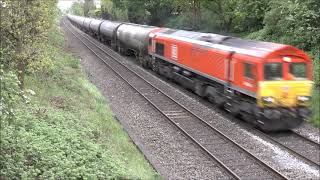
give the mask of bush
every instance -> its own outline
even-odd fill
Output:
[[[307,1],[307,2],[299,0],[282,0],[278,1],[271,1],[271,10],[266,13],[264,20],[265,27],[264,27],[262,35],[263,39],[296,46],[306,51],[309,51],[320,48],[320,31],[319,26],[320,14],[320,6],[318,1],[314,0]]]
[[[15,115],[15,106],[20,102],[21,98],[22,92],[19,87],[19,82],[17,77],[16,74],[10,71],[6,71],[4,70],[2,65],[1,64],[0,71],[0,77],[1,83],[0,87],[1,87],[0,108],[1,124],[9,122],[14,119]]]
[[[19,113],[14,125],[8,126],[2,129],[1,151],[4,156],[0,156],[1,168],[1,175],[2,179],[7,178],[34,178],[47,179],[51,177],[56,179],[79,178],[99,178],[103,179],[125,177],[124,171],[119,162],[115,161],[107,150],[96,144],[86,138],[91,132],[84,128],[79,127],[75,128],[70,128],[70,123],[77,123],[76,118],[73,114],[64,114],[56,112],[52,109],[46,109],[46,112],[40,110],[35,107],[28,107],[28,109],[24,109],[20,107]],[[30,115],[25,111],[31,111]]]
[[[0,167],[0,179],[151,179],[157,176],[142,154],[136,148],[128,136],[114,117],[104,98],[99,92],[86,78],[81,68],[79,60],[64,52],[62,48],[64,39],[56,27],[50,35],[50,42],[45,50],[53,61],[52,68],[27,75],[26,80],[26,87],[34,89],[27,91],[30,103],[22,102],[16,76],[12,73],[6,73],[1,69],[1,95],[5,95],[1,103],[1,108],[16,114],[11,117],[11,123],[3,123],[3,117],[1,122]]]

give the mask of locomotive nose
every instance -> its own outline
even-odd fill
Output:
[[[289,108],[300,107],[305,107],[310,106],[311,100],[311,96],[313,81],[263,81],[259,83],[258,97],[257,99],[259,107],[265,108],[266,107],[285,107]]]

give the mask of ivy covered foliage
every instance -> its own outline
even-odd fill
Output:
[[[0,0],[0,32],[1,36],[0,63],[0,149],[0,179],[153,179],[159,177],[137,149],[116,119],[107,105],[104,98],[95,87],[87,80],[78,60],[64,51],[64,39],[58,27],[56,0]]]
[[[104,98],[99,92],[86,78],[81,68],[79,60],[61,50],[64,45],[64,39],[56,26],[49,31],[46,52],[53,62],[52,68],[28,74],[25,79],[25,88],[22,92],[18,85],[17,75],[1,70],[1,107],[2,113],[1,117],[0,172],[0,179],[154,179],[158,176],[129,138],[113,115]]]
[[[24,75],[29,71],[35,71],[48,68],[52,65],[51,61],[47,56],[43,42],[47,39],[49,30],[52,25],[57,13],[56,0],[49,0],[45,1],[39,0],[23,0],[19,1],[15,0],[3,0],[0,5],[1,33],[1,57],[2,55],[1,62],[3,68],[10,69],[17,73],[20,83],[21,90],[24,86]]]
[[[7,72],[3,70],[3,66],[0,69],[0,83],[1,91],[0,104],[0,108],[1,124],[8,123],[10,123],[15,117],[15,108],[18,103],[22,100],[22,92],[19,87],[19,82],[17,76],[12,72],[11,71]]]

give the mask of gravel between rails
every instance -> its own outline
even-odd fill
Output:
[[[65,34],[68,39],[68,46],[66,49],[81,58],[81,63],[88,75],[88,77],[100,90],[106,98],[117,117],[139,148],[140,148],[151,163],[162,176],[167,179],[230,179],[228,175],[222,171],[220,167],[215,164],[200,150],[175,128],[163,118],[161,114],[153,108],[141,97],[135,92],[99,60],[79,41],[72,36],[66,29]]]
[[[147,72],[136,65],[130,61],[126,61],[127,64],[133,68],[138,72],[140,72],[151,79],[155,81],[155,83],[159,83],[159,85],[168,91],[172,91],[173,95],[177,96],[181,102],[184,102],[191,107],[198,109],[199,113],[203,116],[208,116],[215,117],[215,119],[209,118],[212,123],[221,128],[223,128],[227,131],[231,131],[229,127],[233,127],[231,134],[233,134],[238,141],[243,143],[247,146],[252,149],[252,152],[256,152],[259,156],[264,158],[269,163],[275,166],[279,170],[285,171],[289,177],[301,179],[308,178],[318,178],[319,176],[317,170],[299,161],[284,151],[275,146],[262,138],[257,136],[249,130],[244,129],[240,127],[236,124],[227,120],[218,112],[216,112],[200,103],[198,102],[199,98],[195,98],[185,95],[189,93],[181,93],[182,89],[172,88],[172,84],[168,84],[168,83]],[[285,159],[281,158],[273,158],[280,155],[285,155]],[[207,114],[203,113],[210,109],[211,112]],[[262,149],[263,155],[261,152]]]
[[[319,145],[320,143],[320,128],[318,128],[314,127],[307,123],[304,123],[303,125],[293,131],[297,132],[295,133],[301,134],[301,135],[306,137],[318,143]]]
[[[281,143],[298,153],[315,163],[319,166],[320,164],[320,148],[319,144],[313,142],[305,139],[297,134],[296,134],[292,132],[283,132],[279,133],[274,133],[270,134],[270,137]]]

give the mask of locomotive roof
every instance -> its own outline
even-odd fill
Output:
[[[169,29],[165,29],[162,31],[157,33],[156,32],[157,36],[170,38],[199,45],[216,49],[228,51],[252,56],[264,58],[279,51],[284,50],[290,50],[295,56],[299,56],[306,59],[306,55],[300,50],[291,46],[287,45],[279,44],[275,43],[258,41],[250,40],[246,40],[234,37],[219,35],[217,34],[197,32],[181,30]]]

